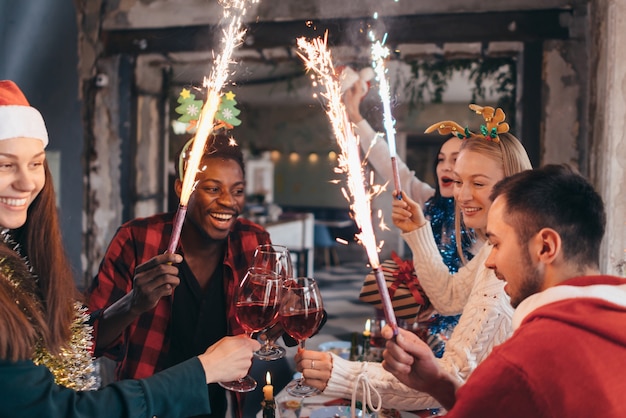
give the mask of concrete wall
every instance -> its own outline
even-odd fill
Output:
[[[589,157],[590,165],[590,175],[604,199],[607,209],[607,235],[602,247],[603,265],[607,272],[626,276],[626,145],[626,79],[626,40],[624,36],[626,29],[626,4],[620,0],[604,0],[598,2],[591,15],[592,40],[590,51],[591,74],[590,83],[590,122],[593,126]]]
[[[36,107],[43,115],[49,135],[48,157],[53,173],[65,247],[71,260],[77,282],[81,284],[81,275],[83,184],[83,137],[80,101],[78,91],[79,80],[77,72],[77,38],[76,13],[70,1],[6,0],[0,0],[0,79],[10,79],[16,82],[24,92],[32,106]]]

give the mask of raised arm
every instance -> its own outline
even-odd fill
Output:
[[[391,163],[391,158],[387,144],[382,135],[374,131],[369,124],[361,115],[359,107],[361,100],[366,92],[363,88],[362,83],[355,83],[353,87],[349,89],[344,93],[343,100],[349,118],[355,127],[355,132],[359,137],[361,147],[367,158],[367,161],[382,178],[386,181],[393,182],[393,171]],[[420,180],[415,175],[399,157],[396,157],[401,186],[402,190],[406,192],[409,197],[416,201],[422,206],[428,199],[434,195],[434,189],[428,184]]]

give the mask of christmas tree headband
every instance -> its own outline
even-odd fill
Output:
[[[483,107],[475,104],[470,104],[469,108],[478,114],[483,116],[485,123],[480,126],[480,133],[475,133],[453,121],[440,121],[428,127],[424,133],[430,133],[436,130],[442,135],[448,135],[452,134],[462,140],[466,139],[475,138],[491,141],[498,143],[500,140],[498,135],[509,131],[509,127],[508,123],[504,122],[505,118],[505,114],[501,108],[494,109],[493,107],[487,106]]]
[[[195,133],[197,125],[204,103],[202,100],[196,100],[196,96],[189,89],[183,88],[180,93],[177,101],[180,105],[175,108],[175,112],[181,115],[176,121],[179,128],[174,128],[176,133]],[[241,112],[236,106],[235,94],[231,91],[222,95],[218,109],[214,117],[215,122],[212,131],[215,132],[221,129],[227,130],[240,125],[242,121],[237,118]],[[186,154],[194,138],[192,137],[183,147],[180,153],[178,164],[181,181],[183,176]]]
[[[181,126],[185,129],[180,133],[194,133],[198,123],[204,103],[202,99],[196,99],[196,95],[192,93],[189,89],[183,87],[176,102],[180,104],[175,108],[175,112],[180,115],[176,121],[178,126]],[[241,120],[236,117],[242,112],[236,108],[237,103],[234,92],[230,91],[221,96],[217,112],[214,117],[215,123],[213,130],[214,132],[220,129],[230,129],[241,124]],[[175,127],[175,130],[178,134],[181,130]]]

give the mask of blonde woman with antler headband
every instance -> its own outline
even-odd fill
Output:
[[[512,332],[511,320],[513,311],[504,289],[504,283],[498,280],[494,273],[483,265],[492,247],[483,240],[490,203],[489,196],[493,185],[501,179],[524,170],[531,169],[531,164],[526,152],[517,138],[508,132],[508,125],[504,122],[505,114],[501,109],[471,105],[471,109],[483,117],[484,122],[478,134],[451,121],[442,121],[431,126],[426,132],[437,130],[443,135],[453,134],[463,140],[454,168],[454,195],[458,213],[466,227],[474,229],[481,244],[477,245],[475,257],[455,273],[450,273],[439,252],[430,223],[426,219],[420,205],[403,192],[401,200],[393,199],[393,221],[412,251],[414,265],[421,284],[438,312],[444,315],[461,314],[460,319],[447,344],[445,353],[439,361],[443,369],[452,374],[461,382],[465,381],[478,364],[484,360],[495,346],[506,340]],[[325,395],[371,400],[368,404],[370,409],[391,408],[402,410],[416,410],[440,407],[439,403],[428,394],[407,388],[377,363],[348,362],[331,353],[316,353],[321,360],[325,360],[332,365],[321,370],[313,369],[310,361],[301,361],[298,365],[303,372],[306,383],[323,389]],[[316,365],[325,364],[313,359]]]

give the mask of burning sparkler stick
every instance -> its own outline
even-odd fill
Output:
[[[180,235],[186,214],[188,202],[196,183],[195,178],[208,138],[214,128],[214,120],[220,101],[221,91],[226,82],[229,75],[229,66],[232,62],[232,55],[235,47],[242,43],[245,32],[241,27],[248,3],[257,3],[259,0],[220,0],[224,8],[224,19],[229,22],[224,30],[222,41],[223,47],[222,52],[216,56],[210,78],[204,78],[203,86],[207,89],[207,100],[203,106],[194,138],[184,176],[179,206],[174,221],[173,229],[167,252],[174,253],[177,248]]]
[[[401,186],[398,169],[395,133],[395,121],[391,115],[390,94],[390,88],[388,80],[386,76],[387,71],[384,60],[389,56],[390,52],[388,48],[384,46],[386,35],[382,42],[374,39],[374,34],[371,30],[368,35],[372,41],[371,53],[372,59],[372,63],[379,85],[379,95],[381,99],[383,107],[383,123],[387,138],[388,147],[390,153],[395,189],[397,193],[397,198],[401,200]]]
[[[371,211],[371,198],[375,193],[366,191],[366,184],[359,149],[358,141],[354,134],[341,98],[340,84],[337,78],[330,51],[327,48],[327,32],[323,39],[318,38],[308,41],[304,38],[299,38],[297,42],[298,48],[305,53],[298,53],[305,63],[307,69],[315,72],[311,76],[314,86],[318,83],[326,90],[320,94],[326,99],[325,109],[341,152],[338,158],[338,169],[346,174],[349,194],[343,188],[343,193],[351,203],[351,207],[355,221],[360,230],[356,237],[365,249],[376,278],[386,320],[393,330],[395,336],[398,332],[398,327],[378,255],[378,248],[372,224]]]

